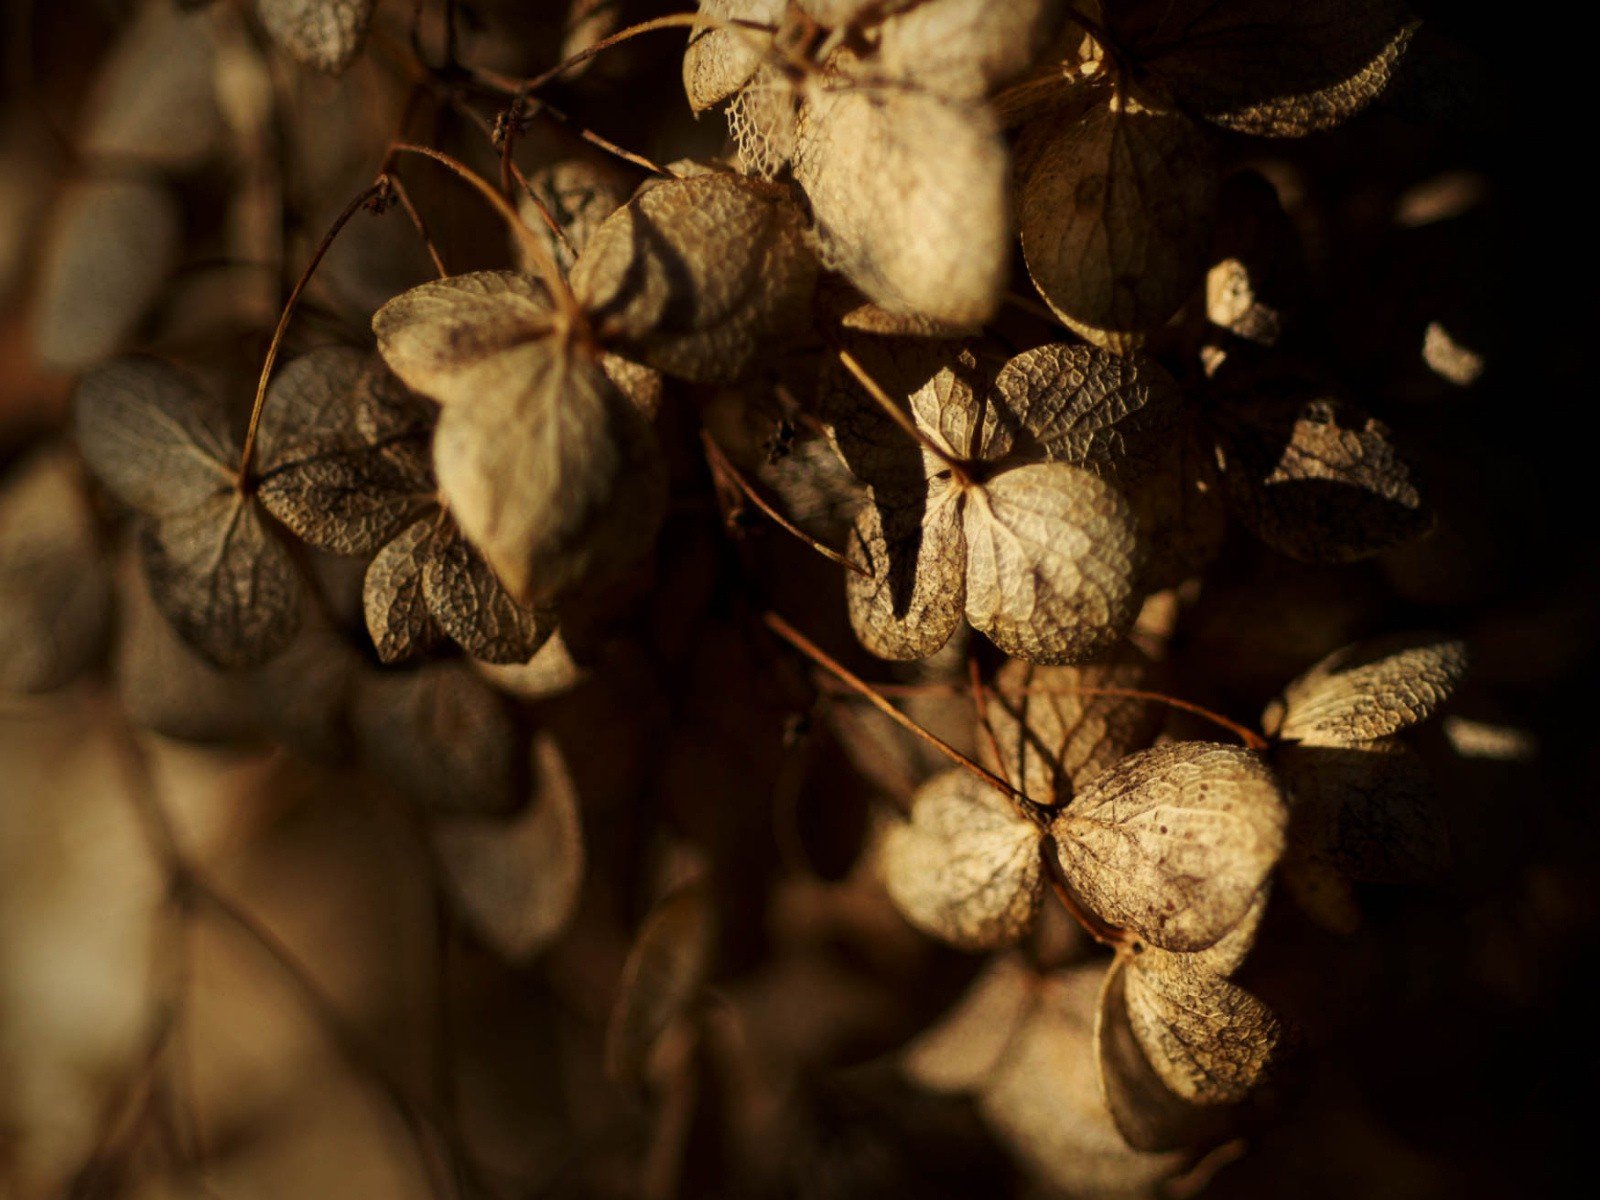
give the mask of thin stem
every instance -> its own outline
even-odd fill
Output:
[[[1045,873],[1053,892],[1063,907],[1079,926],[1097,943],[1114,948],[1124,946],[1128,940],[1125,933],[1107,924],[1083,905],[1074,894],[1063,873],[1059,863],[1047,844],[1042,844],[1041,852]]]
[[[438,276],[442,279],[448,277],[449,272],[437,247],[431,237],[422,216],[412,200],[408,190],[398,176],[390,176],[391,182],[395,197],[420,235]]]
[[[395,143],[390,153],[413,153],[432,159],[450,170],[480,193],[506,222],[570,323],[569,328],[580,335],[587,328],[581,309],[556,264],[549,250],[502,194],[468,166],[451,156],[435,149],[410,143]]]
[[[884,412],[904,431],[946,466],[960,485],[969,486],[972,479],[964,466],[920,428],[911,417],[867,372],[851,352],[842,347],[836,347],[835,352],[840,362]]]
[[[861,679],[808,639],[779,615],[767,611],[762,617],[764,623],[781,638],[872,704],[906,730],[927,743],[948,759],[1016,802],[1027,803],[1027,798],[1005,780],[982,766],[901,712],[870,684]]]
[[[787,532],[826,558],[861,577],[870,578],[870,572],[819,541],[795,525],[778,510],[763,498],[730,460],[708,431],[703,429],[700,434],[708,458],[719,477],[732,484],[761,511]]]
[[[967,663],[969,687],[977,721],[995,761],[1004,772],[1006,761],[1002,753],[998,738],[988,714],[987,695],[981,676],[979,665],[976,658],[969,658]]]
[[[669,14],[641,22],[618,31],[575,53],[553,67],[520,83],[518,89],[530,92],[535,91],[571,69],[591,59],[604,51],[646,33],[671,28],[702,28],[733,29],[771,34],[775,32],[774,27],[758,22],[743,20],[725,20],[711,17],[699,12]]]
[[[268,348],[260,375],[240,460],[239,475],[241,482],[248,480],[269,382],[283,339],[301,297],[318,267],[344,227],[354,215],[388,187],[388,176],[381,177],[348,203],[325,234],[297,281],[282,311]]]

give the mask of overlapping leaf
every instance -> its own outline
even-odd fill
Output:
[[[377,0],[257,0],[257,9],[263,26],[276,44],[299,62],[324,72],[337,75],[349,66],[362,48]]]
[[[880,850],[880,868],[892,899],[901,912],[920,929],[964,949],[990,949],[1017,941],[1031,925],[1043,894],[1040,826],[1016,813],[1009,799],[967,772],[958,770],[940,774],[923,786],[914,797],[910,820],[890,827]]]
[[[1284,850],[1287,814],[1277,781],[1262,756],[1251,751],[1212,743],[1178,742],[1134,754],[1089,782],[1051,825],[1053,844],[1067,882],[1087,907],[1110,925],[1132,932],[1156,947],[1177,951],[1198,951],[1216,943],[1245,918]]]
[[[144,516],[141,538],[148,580],[157,605],[183,638],[213,664],[229,669],[259,664],[283,649],[298,628],[302,592],[299,574],[255,495],[245,487],[238,474],[238,452],[221,405],[186,374],[156,359],[130,358],[113,361],[84,377],[74,401],[78,440],[93,471],[118,498]]]

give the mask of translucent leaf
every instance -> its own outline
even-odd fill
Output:
[[[384,361],[407,386],[443,404],[471,403],[481,396],[516,391],[548,354],[543,341],[552,328],[552,315],[544,287],[526,275],[507,271],[484,271],[425,283],[390,300],[374,316],[372,323]]]
[[[768,50],[767,40],[756,31],[698,27],[691,33],[683,62],[683,83],[691,108],[697,114],[729,99],[750,81]],[[786,0],[699,0],[699,13],[725,21],[736,19],[776,25],[786,8]]]
[[[888,16],[878,27],[876,65],[888,75],[952,98],[980,100],[1026,71],[1045,49],[1064,5],[1058,0],[1013,0],[999,5],[989,0],[926,0]]]
[[[928,657],[944,645],[962,620],[966,565],[959,494],[951,487],[936,480],[920,500],[910,500],[883,507],[869,501],[858,513],[846,548],[849,559],[867,570],[867,575],[847,574],[846,590],[852,627],[866,649],[883,658],[902,660]]]
[[[1349,404],[1291,385],[1222,406],[1215,419],[1221,435],[1224,484],[1232,509],[1251,530],[1272,548],[1302,561],[1342,563],[1359,560],[1425,533],[1433,522],[1386,425]]]
[[[1291,800],[1291,854],[1298,859],[1313,859],[1351,880],[1384,883],[1422,882],[1436,878],[1449,861],[1448,834],[1436,806],[1429,776],[1417,755],[1401,743],[1386,739],[1337,747],[1286,744],[1276,749],[1273,760]]]
[[[500,697],[459,660],[429,664],[415,670],[374,673],[360,680],[352,714],[363,759],[400,792],[423,808],[436,813],[505,813],[515,809],[524,797],[524,751],[513,720]]]
[[[1183,105],[1228,128],[1267,136],[1299,136],[1337,125],[1369,105],[1388,84],[1418,23],[1400,0],[1342,0],[1314,5],[1285,4],[1275,0],[1236,0],[1223,4],[1200,0],[1133,6],[1130,16],[1117,14],[1116,31],[1148,70],[1172,90]]]
[[[565,345],[535,343],[496,357],[517,360],[519,376],[500,379],[470,402],[446,405],[434,438],[434,468],[444,502],[463,532],[483,554],[512,595],[529,604],[543,604],[586,577],[618,567],[634,559],[653,538],[663,512],[665,483],[653,434],[596,362],[572,353]]]
[[[794,150],[798,124],[799,85],[781,66],[768,63],[762,65],[728,105],[726,112],[729,130],[736,149],[741,170],[750,175],[764,179],[774,179],[789,162]]]
[[[1346,646],[1333,652],[1294,681],[1264,717],[1264,729],[1282,740],[1325,746],[1348,745],[1390,736],[1430,718],[1450,697],[1466,673],[1468,660],[1464,644],[1437,634],[1407,632]]]
[[[1002,756],[1000,771],[1038,804],[1055,806],[1068,804],[1076,789],[1154,739],[1163,718],[1160,709],[1149,701],[1133,697],[1091,694],[1094,688],[1149,689],[1150,664],[1140,652],[1125,645],[1108,662],[1079,666],[1047,667],[1012,659],[996,674],[986,712]]]
[[[217,100],[215,44],[208,20],[159,1],[142,5],[106,59],[94,91],[85,108],[80,148],[87,159],[110,159],[178,171],[196,167],[219,146],[225,129]]]
[[[1202,742],[1177,742],[1135,754],[1090,782],[1051,826],[1057,853],[1067,880],[1089,909],[1114,926],[1132,931],[1159,948],[1194,952],[1216,943],[1245,917],[1284,850],[1287,813],[1274,776],[1260,755],[1244,749]]]
[[[577,793],[558,746],[547,734],[533,741],[534,789],[526,808],[507,820],[485,817],[443,818],[432,827],[431,835],[445,880],[465,917],[490,946],[511,961],[525,960],[544,948],[566,927],[576,908],[586,863]]]
[[[1163,1083],[1184,1101],[1207,1106],[1239,1103],[1259,1084],[1283,1035],[1280,1021],[1258,998],[1226,978],[1197,966],[1190,955],[1174,954],[1151,948],[1126,967],[1125,1014],[1137,1039]]]
[[[340,74],[351,64],[362,48],[377,0],[257,0],[257,9],[264,27],[274,42],[298,62],[330,74]]]
[[[34,454],[12,472],[0,487],[0,693],[40,693],[52,691],[71,681],[97,658],[105,646],[111,618],[111,578],[77,465],[65,451],[54,449]]]
[[[1051,308],[1072,327],[1118,351],[1129,347],[1114,335],[1153,329],[1167,320],[1201,283],[1218,186],[1208,138],[1186,117],[1146,96],[1098,88],[1024,128],[1017,147],[1017,210],[1023,253],[1032,279]]]
[[[1121,357],[1091,346],[1051,343],[1012,357],[997,375],[993,389],[993,419],[985,423],[979,455],[988,461],[1000,460],[1013,453],[1084,467],[1123,486],[1153,472],[1173,437],[1182,403],[1176,384],[1160,365],[1142,356]]]
[[[1057,664],[1087,660],[1102,654],[1128,631],[1137,615],[1139,599],[1134,590],[1139,563],[1133,515],[1118,493],[1088,472],[1060,463],[1025,466],[1003,472],[966,494],[963,520],[967,549],[966,614],[969,622],[1008,654],[1034,662]]]
[[[621,987],[607,1027],[605,1046],[606,1071],[615,1080],[638,1083],[645,1077],[650,1052],[659,1036],[695,1001],[710,972],[716,932],[715,912],[705,887],[692,883],[662,900],[645,921],[624,965]]]
[[[988,108],[902,87],[843,83],[814,85],[807,91],[796,132],[793,173],[811,204],[826,264],[842,273],[867,296],[889,310],[916,313],[962,325],[979,324],[994,314],[1004,286],[1010,237],[1006,149]]]
[[[880,848],[879,867],[891,897],[905,917],[923,931],[963,949],[982,950],[1015,943],[1030,927],[1043,893],[1040,827],[1020,816],[1007,798],[964,770],[943,773],[922,786],[914,798],[910,821],[890,827]]]
[[[183,638],[213,664],[228,669],[258,665],[285,647],[298,628],[302,595],[300,578],[284,543],[266,526],[259,506],[244,493],[231,489],[216,493],[194,507],[146,525],[141,541],[152,597]]]
[[[122,358],[104,364],[83,377],[73,400],[77,440],[93,473],[119,500],[148,515],[159,516],[185,512],[223,489],[232,489],[237,457],[222,410],[189,375],[158,359]]]
[[[980,1108],[991,1125],[1037,1172],[1068,1194],[1101,1197],[1148,1196],[1156,1183],[1176,1172],[1183,1157],[1177,1153],[1153,1154],[1129,1148],[1112,1119],[1102,1095],[1094,1032],[1105,970],[1097,966],[1086,966],[1042,979],[1033,1013],[1005,1052],[1000,1068],[980,1096]]]
[[[430,613],[422,577],[432,549],[438,517],[432,516],[417,520],[384,544],[369,563],[364,579],[363,604],[366,625],[379,659],[387,664],[405,660],[432,645],[442,633]]]
[[[667,373],[699,382],[728,382],[750,371],[804,325],[816,276],[816,261],[803,241],[804,218],[785,188],[720,171],[664,182],[642,191],[597,230],[574,267],[571,285],[604,339],[621,351]]]
[[[34,335],[36,351],[46,365],[65,371],[83,370],[123,348],[152,307],[178,261],[182,238],[182,218],[176,201],[165,183],[133,176],[113,179],[90,179],[72,183],[59,201],[40,271]]]
[[[1033,1007],[1039,977],[1020,956],[1006,956],[995,959],[976,979],[953,1008],[906,1047],[901,1060],[904,1071],[921,1086],[937,1092],[962,1093],[976,1091],[987,1082],[1001,1062],[1002,1056]]]

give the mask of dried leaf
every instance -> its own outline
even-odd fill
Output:
[[[1005,1053],[1000,1068],[980,1096],[980,1106],[991,1126],[1040,1174],[1068,1194],[1101,1197],[1147,1196],[1158,1181],[1175,1173],[1183,1157],[1177,1153],[1153,1154],[1130,1149],[1113,1121],[1102,1095],[1094,1032],[1104,973],[1098,966],[1085,966],[1040,980],[1034,1010]]]
[[[284,648],[298,629],[302,594],[299,576],[285,545],[266,524],[259,505],[246,494],[230,489],[218,492],[191,509],[147,524],[140,539],[152,597],[183,639],[216,665],[229,670],[261,664]]]
[[[1248,341],[1267,346],[1276,344],[1306,285],[1307,268],[1304,251],[1293,222],[1284,211],[1274,187],[1255,172],[1241,172],[1224,181],[1219,206],[1219,218],[1206,285],[1206,310],[1209,321]]]
[[[1227,497],[1235,514],[1263,541],[1280,552],[1306,562],[1353,562],[1424,534],[1433,522],[1385,425],[1345,402],[1311,392],[1291,381],[1286,386],[1267,384],[1268,390],[1221,406],[1216,417]]]
[[[1026,71],[1045,49],[1060,15],[1060,0],[1014,0],[1000,5],[987,0],[923,0],[889,16],[878,25],[876,65],[888,75],[951,98],[980,100]]]
[[[510,596],[484,560],[447,522],[434,536],[422,570],[423,593],[430,613],[437,626],[475,658],[492,663],[521,664],[531,659],[556,627],[554,613],[521,606]]]
[[[1119,494],[1092,474],[1063,463],[1024,466],[1001,473],[967,494],[963,515],[967,552],[966,614],[969,622],[1008,654],[1035,662],[1056,664],[1088,660],[1100,655],[1124,635],[1136,616],[1140,600],[1133,589],[1140,564],[1133,515]]]
[[[1217,189],[1216,169],[1207,137],[1186,117],[1143,94],[1104,89],[1096,84],[1088,95],[1075,97],[1055,115],[1039,118],[1023,129],[1017,149],[1017,209],[1023,252],[1032,279],[1051,308],[1074,329],[1115,351],[1130,348],[1123,335],[1159,327],[1199,286],[1204,270]]]
[[[804,326],[816,277],[816,261],[803,240],[804,218],[785,188],[719,171],[663,182],[642,191],[597,229],[573,269],[572,286],[603,338],[626,354],[665,372],[698,382],[727,382],[744,375]]]
[[[514,392],[549,354],[544,342],[554,323],[544,286],[526,275],[507,271],[483,271],[425,283],[390,300],[374,316],[372,324],[380,352],[390,369],[409,387],[445,405],[473,404],[479,397]]]
[[[362,48],[377,0],[257,0],[257,9],[264,28],[275,43],[298,62],[330,74],[341,74],[353,61]]]
[[[549,944],[566,927],[576,909],[585,863],[578,795],[559,748],[548,734],[536,736],[532,748],[535,777],[534,793],[524,810],[508,820],[483,817],[443,818],[430,831],[445,881],[466,918],[493,949],[512,961],[526,960]]]
[[[966,563],[959,495],[953,487],[936,481],[920,501],[911,500],[884,507],[870,501],[859,510],[846,550],[851,561],[868,571],[865,577],[852,572],[845,578],[851,625],[864,647],[880,657],[897,660],[925,658],[943,646],[960,623],[963,610]]]
[[[47,449],[34,454],[8,476],[0,490],[0,692],[33,694],[52,691],[71,681],[96,660],[105,645],[111,617],[111,582],[109,568],[100,546],[93,513],[84,494],[80,468],[63,449]]]
[[[1152,702],[1135,697],[1092,694],[1093,689],[1149,689],[1150,663],[1132,646],[1123,646],[1105,663],[1050,668],[1012,659],[996,674],[986,711],[1001,751],[1000,771],[1039,805],[1067,805],[1077,789],[1130,754],[1151,743],[1164,716]]]
[[[41,267],[34,333],[36,353],[45,365],[65,371],[84,370],[124,347],[151,308],[178,261],[183,224],[177,203],[165,183],[133,176],[123,178],[82,180],[71,185],[60,200]]]
[[[1395,634],[1347,646],[1333,652],[1291,683],[1263,720],[1265,730],[1281,740],[1324,746],[1350,745],[1387,737],[1428,719],[1447,701],[1466,673],[1468,659],[1464,644],[1437,634]]]
[[[1055,848],[1068,882],[1090,909],[1113,926],[1132,931],[1160,949],[1196,952],[1217,942],[1245,917],[1284,850],[1286,811],[1275,777],[1259,754],[1244,749],[1202,742],[1177,742],[1134,754],[1089,783],[1052,825]]]
[[[423,583],[424,569],[432,551],[438,517],[426,517],[411,524],[381,547],[367,567],[363,591],[363,604],[366,626],[380,661],[390,663],[406,660],[433,644],[442,634],[430,611]]]
[[[1176,3],[1145,4],[1117,14],[1116,31],[1148,71],[1169,87],[1184,106],[1225,127],[1242,132],[1271,136],[1300,136],[1340,124],[1372,102],[1388,84],[1418,23],[1400,0],[1345,0],[1311,6],[1280,3],[1276,0],[1234,0],[1224,5],[1201,0],[1180,0]]]
[[[709,975],[716,939],[716,915],[704,885],[690,883],[661,901],[644,922],[624,967],[621,986],[606,1032],[605,1053],[606,1073],[613,1079],[638,1084],[645,1078],[650,1052],[659,1036],[693,1003]]]
[[[475,661],[474,665],[482,676],[498,689],[525,700],[536,701],[562,694],[578,686],[589,677],[589,669],[574,659],[559,629],[550,636],[533,656],[524,663],[495,663]]]
[[[542,606],[582,581],[614,570],[632,561],[654,537],[665,507],[665,479],[653,433],[598,365],[561,345],[538,343],[501,357],[518,358],[525,372],[515,385],[479,394],[475,403],[446,405],[434,438],[434,466],[442,497],[453,518],[517,600]]]
[[[1083,467],[1124,488],[1156,470],[1178,423],[1182,401],[1175,382],[1157,363],[1142,356],[1118,356],[1094,347],[1051,343],[1012,357],[995,378],[991,419],[985,419],[979,454],[992,462],[1013,454]]]
[[[217,99],[215,43],[206,17],[181,12],[175,5],[158,2],[143,4],[106,59],[92,97],[86,102],[80,148],[88,160],[109,159],[180,171],[198,166],[220,145],[225,127]]]
[[[731,98],[750,81],[768,51],[767,40],[759,32],[706,26],[697,28],[691,33],[683,63],[683,83],[691,108],[697,114]],[[786,0],[699,0],[699,13],[722,21],[743,20],[776,26],[786,7]]]
[[[374,673],[362,679],[356,694],[353,716],[362,758],[404,795],[423,808],[436,813],[506,813],[516,808],[525,794],[522,741],[501,698],[460,661],[432,663],[415,670]]]
[[[1151,592],[1176,585],[1202,571],[1220,551],[1225,536],[1227,514],[1214,449],[1191,414],[1184,413],[1162,449],[1151,473],[1125,486],[1126,495],[1137,516],[1140,540],[1146,553],[1141,589]]]
[[[966,950],[991,949],[1016,942],[1031,925],[1043,894],[1040,827],[1017,814],[1008,798],[965,771],[955,770],[937,776],[921,787],[914,798],[910,821],[890,827],[880,849],[879,867],[892,900],[909,921],[923,931]]]
[[[810,202],[827,265],[840,271],[870,299],[892,311],[916,313],[964,326],[989,320],[998,305],[1005,280],[1010,229],[1006,151],[993,116],[985,107],[898,86],[835,81],[812,86],[806,93],[796,132],[792,172]]]
[[[904,1071],[921,1086],[937,1092],[964,1093],[978,1090],[991,1078],[1007,1048],[1034,1007],[1038,976],[1020,956],[997,957],[974,981],[955,1006],[907,1047],[901,1059]]]

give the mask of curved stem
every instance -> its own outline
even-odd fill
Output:
[[[858,383],[879,406],[898,426],[949,469],[958,486],[969,487],[973,481],[966,467],[922,430],[913,419],[867,372],[851,352],[842,347],[835,347],[836,356]]]
[[[1069,694],[1098,695],[1138,699],[1159,703],[1199,716],[1228,731],[1240,739],[1248,749],[1263,752],[1268,749],[1268,742],[1261,734],[1218,713],[1195,703],[1159,693],[1127,688],[1083,686],[1073,686],[1064,688],[1046,688],[1039,691]]]
[[[248,480],[270,377],[285,334],[303,293],[323,259],[344,227],[355,214],[386,190],[389,185],[387,175],[380,175],[379,179],[349,202],[333,223],[317,247],[291,291],[272,336],[258,380],[257,388],[240,458],[239,475],[241,484]]]
[[[770,611],[762,615],[763,622],[777,635],[852,690],[867,700],[902,727],[931,746],[954,763],[1016,802],[1027,805],[1027,797],[998,775],[988,770],[901,712],[870,684],[860,678],[808,639],[780,616]]]

